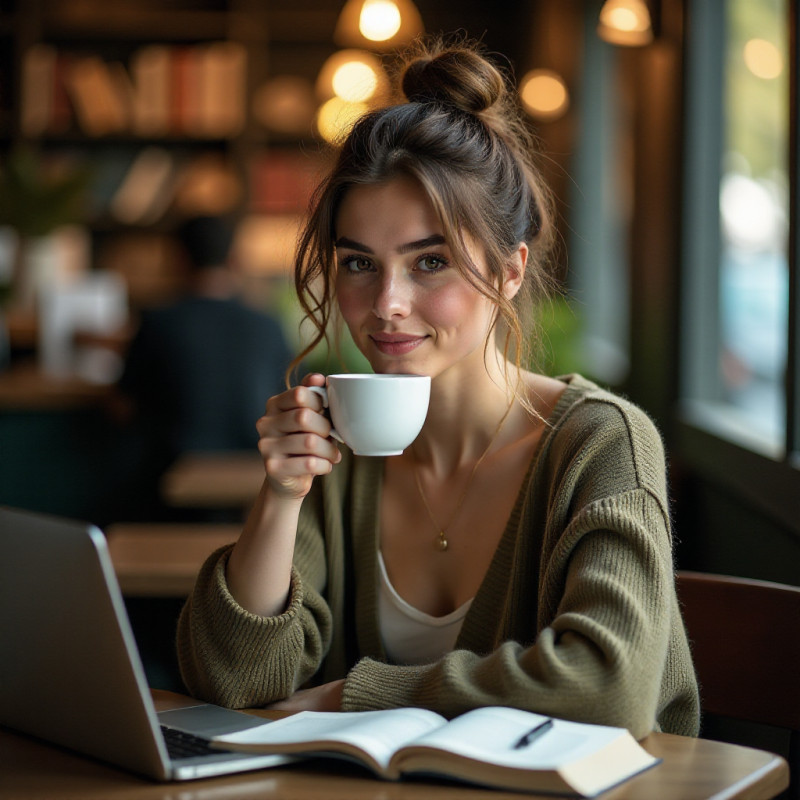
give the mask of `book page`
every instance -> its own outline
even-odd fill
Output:
[[[446,720],[434,712],[422,709],[411,708],[358,712],[301,712],[281,720],[225,736],[215,737],[214,742],[229,746],[245,746],[249,749],[263,749],[268,752],[272,746],[305,745],[301,749],[293,748],[292,752],[318,752],[337,749],[333,745],[341,743],[368,753],[380,770],[384,770],[397,749],[420,736],[445,724]]]
[[[421,737],[395,753],[386,775],[435,775],[498,788],[574,794],[591,797],[660,761],[642,748],[626,729],[552,719],[551,726],[527,742],[525,737],[547,718],[540,715],[508,708],[490,707],[469,712],[453,720],[445,726]]]
[[[555,719],[552,728],[529,745],[519,748],[515,746],[522,736],[548,717],[510,708],[492,707],[473,710],[456,718],[443,728],[430,732],[413,743],[414,747],[436,748],[478,761],[488,762],[507,767],[537,770],[552,770],[581,759],[601,749],[627,733],[624,729],[578,723]]]

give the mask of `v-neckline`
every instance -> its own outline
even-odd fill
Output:
[[[382,659],[386,658],[379,631],[378,606],[379,576],[378,549],[380,545],[380,521],[383,478],[386,460],[382,457],[354,457],[353,467],[355,486],[363,487],[364,497],[354,498],[353,508],[361,510],[351,519],[355,553],[363,553],[362,560],[355,566],[356,604],[367,612],[362,618],[365,624],[358,632],[358,638],[364,651]],[[561,379],[567,384],[547,419],[547,424],[534,450],[502,534],[465,618],[456,646],[474,650],[483,646],[485,633],[481,626],[474,627],[470,620],[483,617],[481,610],[484,606],[495,607],[500,598],[495,595],[507,581],[492,581],[490,577],[497,572],[502,575],[510,574],[514,546],[529,492],[529,486],[540,463],[542,452],[555,431],[558,422],[573,403],[575,394],[585,390],[588,382],[575,374]]]

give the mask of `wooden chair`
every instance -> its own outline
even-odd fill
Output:
[[[677,586],[700,685],[701,708],[704,714],[759,723],[789,730],[791,783],[788,795],[793,800],[800,800],[800,588],[771,582],[680,570],[677,576]]]

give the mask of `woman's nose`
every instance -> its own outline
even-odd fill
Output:
[[[401,276],[387,272],[380,276],[376,289],[373,305],[373,313],[380,319],[389,319],[399,316],[403,317],[409,314],[411,303],[411,288]]]

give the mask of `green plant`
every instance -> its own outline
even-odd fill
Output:
[[[561,375],[573,372],[584,372],[587,367],[583,350],[583,321],[578,310],[567,297],[559,295],[546,300],[537,308],[538,328],[538,343],[536,347],[536,363],[532,366],[550,375]]]
[[[0,225],[6,225],[14,229],[21,238],[46,235],[59,226],[79,221],[83,212],[82,201],[89,182],[90,174],[88,168],[56,168],[47,164],[29,147],[22,146],[11,151],[0,166]]]

